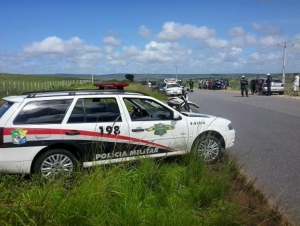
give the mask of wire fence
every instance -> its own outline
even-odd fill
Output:
[[[39,82],[33,81],[28,82],[24,81],[4,81],[0,83],[1,91],[2,95],[7,95],[16,94],[24,91],[45,90],[60,89],[65,87],[69,87],[75,85],[80,85],[85,84],[91,82],[90,80],[62,80],[58,81],[37,81]]]

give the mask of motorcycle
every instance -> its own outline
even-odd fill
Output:
[[[188,96],[186,91],[184,90],[182,90],[182,94],[178,97],[174,97],[170,98],[170,100],[166,103],[170,106],[180,112],[189,112],[200,113],[194,108],[201,108],[196,103],[189,101],[188,100]]]

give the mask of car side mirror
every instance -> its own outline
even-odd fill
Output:
[[[173,119],[177,120],[181,118],[180,114],[176,111],[174,111],[173,114]]]

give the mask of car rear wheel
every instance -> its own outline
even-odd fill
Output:
[[[40,156],[37,159],[34,163],[33,169],[34,173],[43,175],[42,176],[42,177],[47,178],[52,177],[58,174],[62,174],[69,173],[73,172],[75,169],[77,164],[77,160],[75,156],[70,152],[64,149],[54,149],[49,151],[45,152]]]
[[[283,92],[279,92],[279,95],[283,95],[285,93]]]
[[[222,152],[222,146],[220,140],[215,137],[211,135],[204,135],[196,139],[195,143],[194,143],[192,151],[199,157],[202,158],[205,163],[209,164],[213,164],[217,162],[221,156]]]

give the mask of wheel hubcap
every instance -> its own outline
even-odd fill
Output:
[[[56,155],[51,155],[44,160],[41,166],[41,172],[43,176],[47,178],[48,177],[59,173],[72,172],[73,170],[73,163],[71,159],[68,156],[60,154],[54,154]]]
[[[209,139],[207,140],[202,141],[200,145],[199,146],[198,153],[206,162],[214,160],[218,156],[219,152],[219,145],[216,141]]]

